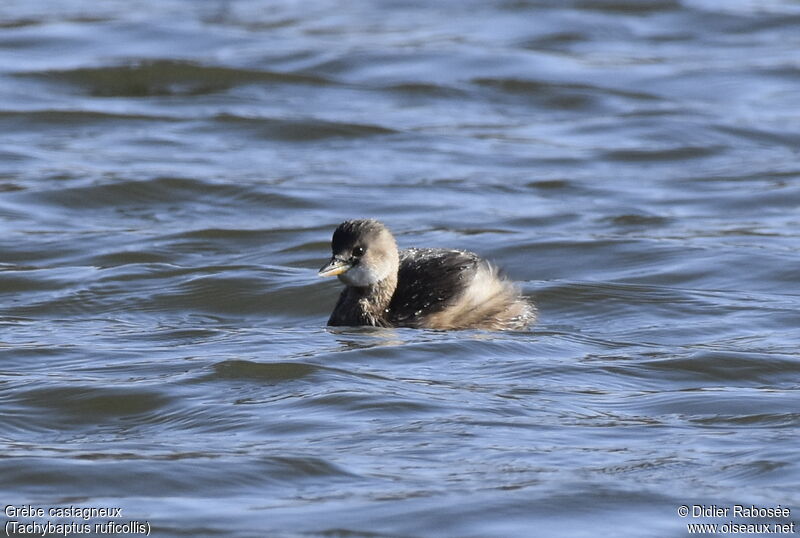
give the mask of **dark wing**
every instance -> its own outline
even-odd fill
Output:
[[[477,269],[480,258],[474,253],[459,250],[439,249],[424,249],[413,248],[400,251],[400,262],[397,287],[389,307],[389,318],[392,324],[403,326],[420,326],[426,316],[439,312],[447,307],[470,284]]]

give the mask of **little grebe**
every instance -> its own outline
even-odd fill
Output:
[[[319,272],[320,276],[337,276],[345,285],[327,325],[334,326],[356,326],[407,327],[437,329],[524,329],[536,320],[535,306],[522,296],[514,283],[499,275],[495,267],[472,252],[447,249],[413,248],[398,251],[394,237],[382,223],[370,219],[345,221],[337,227],[332,238],[333,257]]]

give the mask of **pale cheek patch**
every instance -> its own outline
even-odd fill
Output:
[[[352,287],[367,287],[375,284],[382,280],[382,276],[372,269],[361,264],[354,267],[337,277],[345,284]]]

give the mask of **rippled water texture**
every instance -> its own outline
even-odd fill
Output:
[[[800,211],[800,4],[791,0],[566,0],[352,1],[5,0],[0,5],[0,494],[3,505],[122,507],[122,521],[149,522],[154,536],[314,537],[686,536],[689,521],[725,523],[731,519],[679,517],[681,504],[790,506],[793,522],[800,513],[798,438],[800,419]],[[401,246],[465,247],[498,262],[540,308],[540,323],[525,332],[328,329],[324,326],[338,293],[338,282],[317,279],[334,225],[348,217],[377,216],[393,229]]]

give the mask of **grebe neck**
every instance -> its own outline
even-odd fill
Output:
[[[343,293],[342,304],[337,308],[347,317],[346,325],[358,325],[387,326],[387,310],[397,286],[397,274],[393,273],[386,278],[372,285],[364,287],[347,287]]]

